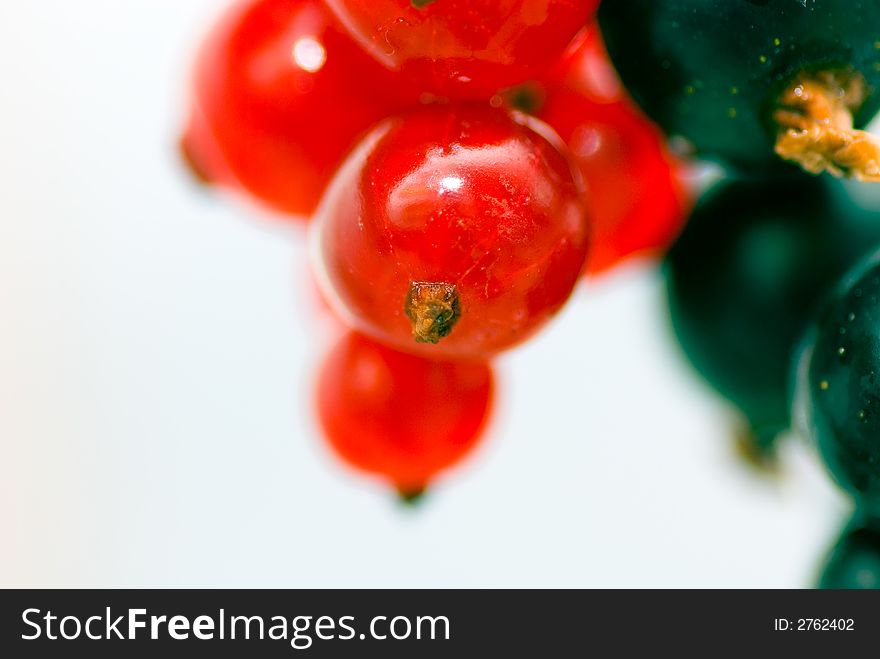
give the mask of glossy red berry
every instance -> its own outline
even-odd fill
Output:
[[[433,106],[381,123],[369,134],[339,170],[317,212],[315,225],[319,274],[332,302],[354,327],[403,351],[419,350],[436,358],[484,358],[528,339],[557,312],[569,296],[583,266],[589,240],[584,191],[552,131],[538,121],[487,107]]]
[[[349,332],[333,349],[320,369],[317,391],[318,416],[326,437],[334,452],[356,469],[380,476],[390,482],[405,498],[417,495],[443,471],[457,464],[472,451],[480,438],[490,413],[493,394],[493,374],[488,364],[472,362],[440,362],[398,352],[381,345],[356,332]]]
[[[691,205],[684,181],[684,165],[670,153],[660,132],[641,112],[628,97],[609,62],[597,30],[591,27],[557,70],[534,89],[524,88],[519,101],[535,102],[535,115],[545,121],[565,140],[588,187],[593,228],[593,240],[587,267],[589,273],[596,274],[607,270],[630,255],[660,253],[670,245],[682,227]],[[530,91],[538,95],[533,99],[527,98]]]
[[[498,90],[541,75],[552,66],[595,10],[598,0],[326,0],[356,39],[380,62],[390,70],[399,71],[431,92],[455,98],[489,97]]]
[[[364,131],[385,116],[417,102],[419,98],[369,57],[347,36],[320,0],[245,0],[235,4],[210,33],[200,49],[194,71],[190,114],[183,141],[185,155],[202,178],[248,193],[262,203],[288,214],[310,215],[335,168]]]

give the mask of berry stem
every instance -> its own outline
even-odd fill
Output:
[[[776,445],[776,440],[779,433],[774,429],[763,430],[755,428],[749,424],[743,424],[734,431],[732,447],[735,454],[741,462],[753,471],[765,476],[778,477],[781,472],[780,463]]]
[[[778,128],[775,151],[782,158],[799,164],[804,170],[814,173],[828,172],[835,176],[851,178],[863,181],[880,181],[880,143],[874,135],[853,128],[853,114],[862,104],[866,95],[864,78],[857,72],[850,70],[803,72],[795,78],[779,96],[772,117]]]
[[[405,305],[405,313],[411,322],[413,337],[416,342],[436,344],[444,337],[448,336],[461,316],[459,294],[456,286],[448,283],[412,282]]]
[[[398,500],[403,504],[410,507],[414,507],[420,504],[424,499],[428,489],[424,486],[418,487],[398,487],[397,492]]]
[[[202,161],[196,152],[188,136],[184,135],[179,141],[178,146],[181,159],[196,183],[203,186],[211,186],[214,182],[212,178],[208,173],[207,168],[203,166]]]

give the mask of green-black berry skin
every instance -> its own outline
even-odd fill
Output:
[[[682,233],[663,263],[671,325],[685,355],[706,381],[744,414],[758,448],[769,448],[778,434],[790,426],[790,403],[789,386],[793,353],[818,300],[846,270],[880,240],[880,222],[855,211],[840,192],[839,183],[826,176],[816,177],[798,172],[785,178],[762,180],[737,180],[714,187],[698,204]]]
[[[770,117],[776,97],[800,72],[847,69],[858,71],[867,82],[867,98],[855,115],[855,128],[862,128],[880,109],[880,28],[880,2],[851,0],[604,0],[597,14],[610,57],[631,94],[649,116],[670,135],[683,137],[700,155],[752,169],[777,159],[773,151],[776,132]]]
[[[875,525],[867,523],[857,516],[841,534],[826,560],[817,584],[819,589],[880,589],[880,529]]]
[[[796,411],[835,480],[854,497],[861,507],[876,516],[880,508],[880,252],[876,252],[846,276],[822,307],[806,334],[797,374]]]

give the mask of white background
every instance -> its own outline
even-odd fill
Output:
[[[829,483],[807,447],[790,442],[781,480],[765,481],[737,465],[729,448],[730,413],[692,374],[672,343],[664,312],[661,280],[648,265],[629,267],[578,290],[567,310],[540,339],[501,360],[502,403],[490,436],[474,459],[442,482],[420,511],[402,510],[382,488],[337,464],[322,446],[311,413],[311,381],[329,332],[316,310],[305,263],[304,231],[260,215],[239,202],[201,192],[180,168],[174,148],[182,113],[188,64],[198,37],[225,3],[208,0],[46,0],[0,4],[0,586],[380,586],[795,587],[811,585],[816,568],[846,517],[847,504]]]

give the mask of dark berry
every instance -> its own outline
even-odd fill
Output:
[[[866,221],[831,191],[839,185],[823,177],[815,178],[797,172],[785,179],[734,182],[714,188],[700,203],[666,259],[665,270],[669,307],[673,328],[686,355],[706,380],[722,395],[735,404],[745,416],[758,447],[768,447],[778,433],[789,426],[790,411],[788,390],[792,353],[819,297],[846,269],[880,239],[880,223]]]
[[[802,415],[807,428],[834,478],[868,510],[880,509],[880,253],[876,253],[846,276],[824,305],[807,333],[798,372],[797,408]]]
[[[764,3],[744,0],[605,0],[599,8],[599,19],[612,60],[636,101],[671,135],[684,137],[700,154],[753,168],[774,158],[774,148],[785,158],[799,162],[809,170],[876,179],[880,174],[880,150],[868,135],[851,130],[866,125],[880,109],[880,51],[877,47],[880,3],[839,0],[768,0]]]
[[[844,530],[826,561],[817,587],[825,589],[880,589],[880,530],[857,519]]]

